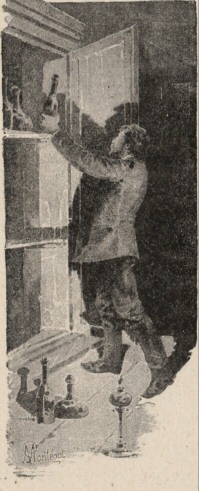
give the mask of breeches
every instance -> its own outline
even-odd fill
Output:
[[[152,321],[146,313],[140,300],[138,294],[136,279],[134,269],[134,262],[132,257],[124,257],[89,265],[89,277],[87,276],[87,288],[88,286],[88,279],[90,277],[89,289],[90,287],[90,299],[92,296],[92,302],[98,314],[100,320],[105,330],[109,329],[115,331],[125,330],[132,340],[139,343],[151,368],[161,367],[166,362],[166,355],[161,341],[154,328]],[[89,304],[85,307],[89,308]]]
[[[123,324],[123,321],[139,322],[143,320],[144,310],[141,302],[139,299],[138,295],[136,279],[134,271],[134,263],[133,258],[120,258],[108,261],[101,262],[99,265],[99,271],[97,276],[95,306],[102,321],[106,321],[114,319]]]

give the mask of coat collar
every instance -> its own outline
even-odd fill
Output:
[[[136,158],[133,154],[130,154],[126,156],[121,158],[121,161],[125,164],[131,165],[130,164],[132,165],[130,166],[143,162],[142,158],[141,160],[140,160]]]
[[[126,156],[121,158],[121,160],[125,162],[130,162],[128,161],[133,162],[135,162],[135,158],[133,154],[128,154],[130,155],[126,155]]]
[[[133,154],[130,154],[126,156],[121,158],[121,162],[126,166],[129,168],[135,167],[134,166],[136,162],[136,160]]]

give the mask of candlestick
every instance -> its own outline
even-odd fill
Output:
[[[26,367],[22,367],[18,369],[18,372],[17,372],[21,379],[21,383],[20,388],[18,394],[18,395],[22,395],[27,394],[28,389],[27,386],[27,382],[29,371],[30,370]]]
[[[65,398],[57,402],[56,406],[55,407],[55,417],[63,419],[73,419],[82,418],[88,415],[89,414],[89,410],[87,406],[83,404],[78,402],[74,397],[74,379],[72,375],[68,375],[65,380],[65,381],[67,385],[67,393]]]

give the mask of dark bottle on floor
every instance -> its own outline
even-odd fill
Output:
[[[49,388],[47,383],[48,373],[48,363],[47,358],[43,358],[41,362],[42,366],[42,379],[38,389],[36,401],[37,401],[37,423],[39,423],[49,424],[55,421],[54,411],[54,400],[51,396]]]

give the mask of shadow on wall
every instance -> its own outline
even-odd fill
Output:
[[[137,216],[136,225],[137,238],[140,255],[140,261],[136,272],[140,297],[147,311],[152,318],[157,330],[160,335],[173,335],[176,343],[175,351],[170,360],[172,371],[176,374],[190,357],[190,352],[196,344],[196,176],[195,153],[192,146],[193,141],[188,130],[190,122],[188,118],[184,120],[174,113],[170,122],[170,135],[177,122],[181,121],[181,126],[178,130],[178,142],[174,130],[172,139],[162,139],[162,147],[159,143],[158,130],[156,136],[152,135],[152,144],[148,154],[147,163],[149,174],[149,185],[147,194]],[[79,218],[80,191],[78,187],[75,194],[73,204],[73,221],[70,232],[70,251],[72,256],[74,252],[78,232],[80,232],[83,247],[88,242],[90,230],[94,216],[99,210],[112,184],[83,174],[81,181],[81,224]],[[96,154],[104,154],[108,152],[111,139],[124,121],[124,105],[115,109],[115,115],[106,122],[105,129],[101,128],[86,115],[83,115],[83,139],[84,145]],[[84,302],[88,312],[95,298],[95,281],[87,265],[83,273],[82,283]],[[187,131],[188,138],[183,139],[183,134]]]

